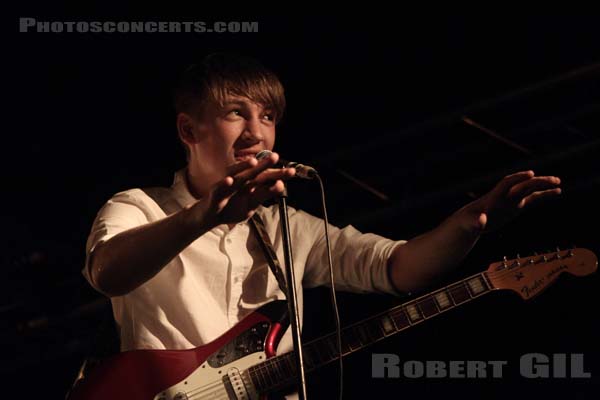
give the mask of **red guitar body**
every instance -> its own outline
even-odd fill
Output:
[[[141,400],[159,399],[164,400],[235,398],[258,398],[258,392],[248,377],[240,377],[245,394],[238,393],[231,382],[234,378],[231,374],[231,369],[236,369],[239,373],[251,366],[275,355],[275,350],[287,326],[287,305],[283,300],[267,304],[245,318],[233,328],[209,344],[188,350],[138,350],[123,352],[109,358],[94,368],[78,381],[68,396],[68,400],[110,400],[114,399]],[[176,388],[167,390],[178,384]]]

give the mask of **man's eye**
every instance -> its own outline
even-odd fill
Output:
[[[236,120],[242,117],[242,111],[239,109],[228,110],[225,116],[227,118],[231,120]]]
[[[265,114],[263,117],[263,119],[270,121],[273,121],[274,120],[274,116],[271,114]]]

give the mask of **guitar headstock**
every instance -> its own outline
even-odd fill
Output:
[[[586,276],[596,271],[598,264],[596,255],[590,250],[583,248],[575,248],[573,249],[565,250],[509,260],[505,260],[491,264],[488,269],[486,275],[495,289],[512,289],[525,299],[529,299],[540,293],[548,286],[555,281],[560,274],[565,272],[577,276]]]

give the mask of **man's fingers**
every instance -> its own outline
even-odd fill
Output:
[[[229,176],[233,176],[247,169],[255,167],[258,163],[258,160],[253,157],[248,159],[234,164],[228,167],[226,173]]]
[[[268,169],[262,172],[254,179],[246,181],[245,187],[239,188],[240,191],[247,191],[254,188],[261,186],[271,186],[275,181],[280,180],[288,180],[295,176],[296,170],[293,168],[285,168],[281,169]]]
[[[528,180],[515,185],[508,190],[508,197],[513,200],[517,202],[535,192],[543,191],[555,188],[556,186],[560,184],[560,179],[556,177],[548,176],[541,177],[535,177]]]
[[[256,177],[262,172],[268,168],[276,164],[279,158],[276,152],[271,154],[258,162],[254,167],[244,170],[233,176],[234,182],[232,188],[236,190],[245,185],[247,181],[254,179]]]
[[[269,169],[259,174],[253,181],[257,184],[262,184],[267,183],[271,181],[282,180],[287,180],[291,178],[295,175],[296,171],[294,168],[285,168],[281,169]]]
[[[560,188],[552,189],[534,192],[522,200],[522,204],[519,205],[522,207],[527,206],[531,204],[544,198],[548,198],[557,196],[561,194],[562,190]]]
[[[534,177],[534,172],[530,170],[528,171],[521,171],[511,175],[504,177],[498,184],[496,188],[502,193],[506,193],[515,185],[521,182],[526,181]]]
[[[234,180],[231,176],[227,176],[227,177],[220,181],[213,190],[213,200],[219,203],[223,200],[231,196],[235,192],[232,189]]]
[[[263,185],[259,186],[251,193],[250,202],[250,207],[255,208],[269,199],[282,194],[285,190],[285,186],[282,180],[277,180],[271,185]]]
[[[214,194],[218,200],[230,196],[237,191],[244,187],[252,179],[266,169],[275,164],[278,160],[278,154],[273,153],[259,161],[253,158],[231,165],[228,170],[231,174],[218,183]]]

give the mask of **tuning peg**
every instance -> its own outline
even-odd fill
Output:
[[[507,268],[508,267],[507,262],[507,257],[505,256],[503,256],[503,260],[502,264],[503,268]]]
[[[516,258],[516,266],[520,266],[521,265],[519,259],[520,259],[520,255],[521,254],[517,253]]]
[[[561,251],[559,247],[557,245],[556,250],[556,259],[560,259],[562,258],[560,254],[560,250]]]

